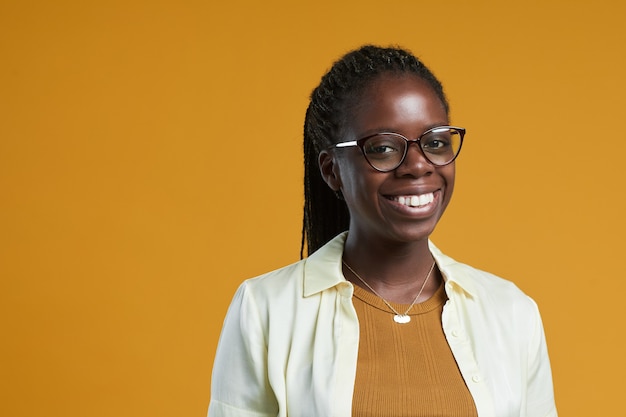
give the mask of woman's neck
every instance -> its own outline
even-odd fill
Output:
[[[360,280],[364,280],[381,296],[388,301],[399,303],[409,303],[413,300],[423,284],[434,262],[427,239],[411,242],[396,242],[392,243],[381,240],[363,239],[349,234],[344,248],[343,259],[350,268],[344,267],[344,276],[353,283],[369,290]],[[435,266],[418,302],[426,300],[434,293],[441,283],[441,276]]]

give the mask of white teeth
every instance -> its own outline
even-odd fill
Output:
[[[419,205],[421,206],[429,203],[432,202],[432,194],[429,194],[425,195],[421,195],[419,198]]]
[[[414,207],[418,207],[426,205],[434,201],[434,197],[433,193],[427,193],[429,194],[406,196],[400,196],[395,199],[400,204],[409,206]]]

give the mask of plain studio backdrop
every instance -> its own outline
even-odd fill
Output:
[[[0,3],[0,397],[0,415],[10,417],[205,416],[209,398],[210,372],[223,316],[240,281],[299,259],[302,199],[301,131],[309,93],[336,58],[363,43],[404,46],[423,59],[443,82],[451,103],[453,122],[469,130],[457,167],[456,193],[432,240],[449,255],[512,280],[540,304],[553,366],[557,405],[562,416],[614,416],[623,412],[625,285],[622,256],[625,227],[624,175],[626,90],[625,3],[621,1],[354,1],[64,1],[55,2],[4,0]]]

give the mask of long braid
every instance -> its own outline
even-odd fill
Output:
[[[318,249],[339,233],[348,229],[350,220],[348,208],[342,198],[330,189],[321,176],[318,164],[318,156],[321,151],[340,141],[343,124],[347,121],[346,104],[352,100],[356,100],[368,84],[383,73],[412,73],[429,83],[442,102],[447,113],[448,105],[442,86],[429,69],[408,51],[398,48],[384,48],[370,45],[366,45],[347,54],[335,63],[322,78],[318,87],[313,90],[306,113],[304,127],[304,190],[305,198],[301,247],[301,257],[303,257],[305,244],[309,255]]]

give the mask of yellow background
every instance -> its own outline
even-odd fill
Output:
[[[455,197],[433,240],[453,257],[513,280],[540,303],[553,365],[557,402],[562,416],[615,416],[623,414],[625,285],[623,269],[626,81],[625,2],[619,1],[347,1],[34,1],[1,0],[0,7],[0,364],[0,416],[204,416],[209,398],[210,372],[224,312],[237,285],[244,279],[298,260],[301,224],[301,130],[308,94],[335,58],[362,43],[399,44],[416,52],[442,79],[452,106],[452,121],[469,129],[459,162]]]

